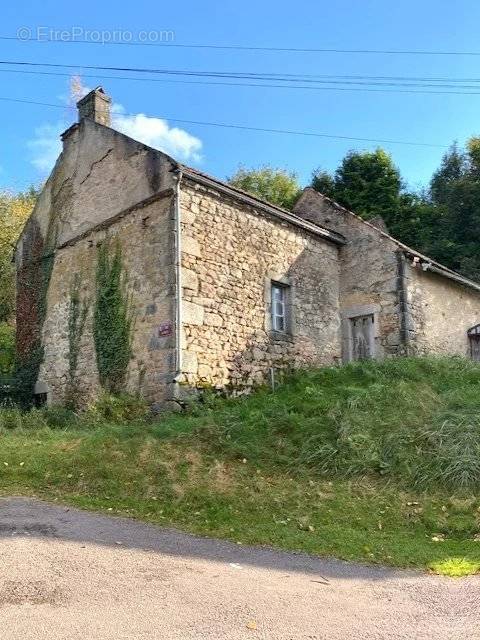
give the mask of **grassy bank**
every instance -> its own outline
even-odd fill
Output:
[[[14,412],[0,411],[0,489],[2,493],[36,495],[179,527],[189,531],[228,538],[241,543],[265,544],[351,559],[399,566],[430,567],[449,574],[474,572],[480,565],[480,380],[480,367],[462,360],[405,360],[355,365],[293,375],[274,394],[266,388],[246,398],[225,400],[210,397],[184,415],[172,415],[152,423],[140,420],[135,407],[107,405],[79,419],[62,411],[38,411],[22,416]]]

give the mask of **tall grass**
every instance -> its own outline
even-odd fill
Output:
[[[59,408],[36,410],[24,414],[12,409],[0,410],[0,429],[72,428],[79,430],[103,427],[109,424],[140,425],[154,438],[169,439],[181,437],[189,444],[218,459],[246,460],[258,468],[317,476],[341,477],[378,476],[418,489],[440,488],[466,492],[480,489],[480,366],[462,358],[408,358],[387,360],[381,363],[371,361],[295,373],[289,377],[273,392],[265,387],[246,397],[225,399],[206,394],[202,402],[194,405],[184,414],[167,416],[156,422],[145,420],[145,406],[137,399],[126,397],[104,397],[86,413],[80,416]]]
[[[461,358],[388,359],[382,363],[368,362],[355,363],[341,368],[329,368],[295,374],[274,393],[265,389],[245,399],[215,402],[196,417],[195,431],[201,440],[217,451],[236,457],[244,457],[257,464],[286,468],[293,472],[299,468],[309,468],[313,473],[349,476],[375,474],[399,480],[417,488],[427,488],[439,485],[449,489],[468,490],[480,488],[480,366]]]

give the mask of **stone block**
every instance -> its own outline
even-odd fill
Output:
[[[182,278],[182,286],[195,292],[196,293],[198,292],[199,284],[199,280],[197,274],[193,270],[183,267],[182,268],[181,276]]]
[[[197,257],[201,257],[201,252],[200,245],[197,239],[193,238],[193,237],[182,234],[182,253]]]
[[[182,304],[183,318],[183,322],[186,324],[201,326],[204,322],[204,317],[205,313],[203,307],[193,302],[183,301]]]
[[[206,313],[204,317],[204,324],[207,326],[217,327],[221,327],[223,324],[223,320],[221,316],[217,314],[210,313]]]
[[[191,351],[183,350],[182,353],[182,372],[186,374],[197,374],[198,370],[198,363],[197,354]]]

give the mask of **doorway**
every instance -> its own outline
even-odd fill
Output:
[[[371,359],[375,357],[374,348],[375,343],[374,334],[374,315],[372,314],[354,317],[350,319],[351,343],[352,350],[351,352],[353,360],[362,360]]]

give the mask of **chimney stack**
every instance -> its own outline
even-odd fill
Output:
[[[80,121],[84,118],[88,118],[98,123],[108,127],[111,125],[110,112],[111,99],[104,91],[102,87],[97,87],[77,102],[78,113],[79,121]]]

